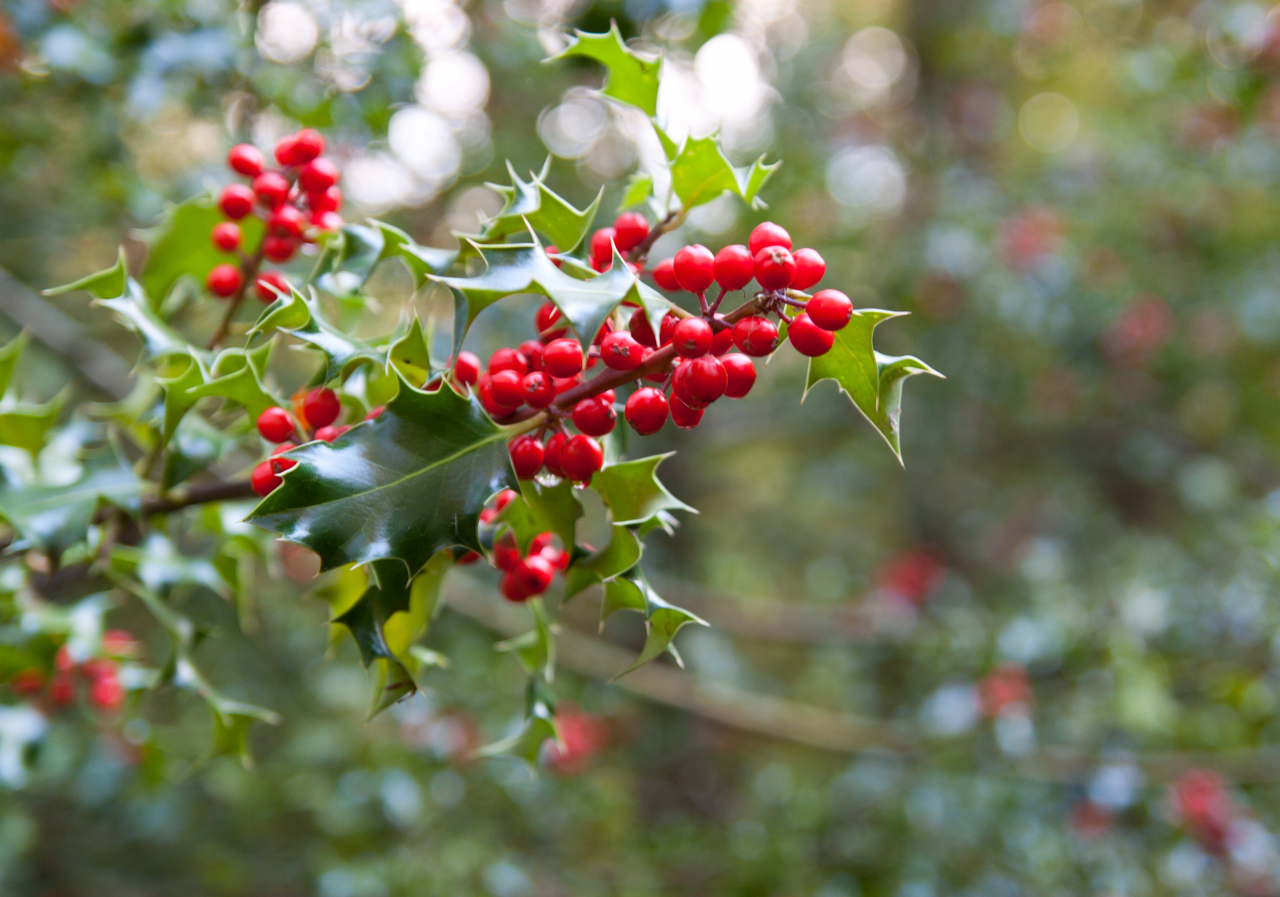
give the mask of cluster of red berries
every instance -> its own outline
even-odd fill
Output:
[[[252,489],[260,496],[265,496],[283,483],[280,474],[296,465],[296,461],[278,456],[296,447],[295,436],[304,442],[313,439],[331,443],[350,429],[350,425],[336,423],[342,411],[340,400],[334,391],[326,387],[317,387],[295,397],[293,413],[280,406],[268,408],[259,415],[256,424],[259,433],[266,441],[277,444],[270,456],[255,467],[250,478]],[[383,407],[377,406],[366,415],[365,420],[370,420],[382,413]]]
[[[612,264],[614,246],[621,253],[629,253],[641,246],[650,235],[650,224],[643,214],[636,212],[624,212],[618,216],[612,226],[599,229],[592,235],[589,245],[589,255],[592,267],[598,272],[606,271]],[[553,252],[555,247],[548,247],[548,252]]]
[[[115,629],[105,632],[102,639],[102,656],[89,658],[78,664],[65,646],[56,653],[52,675],[37,667],[21,669],[12,676],[7,685],[15,696],[33,698],[43,695],[54,708],[66,707],[74,703],[80,690],[81,681],[88,685],[87,696],[91,704],[101,710],[113,712],[124,706],[125,690],[120,680],[117,659],[131,657],[137,653],[138,645],[132,634],[124,630]]]
[[[289,290],[289,282],[278,271],[258,271],[262,258],[278,263],[290,261],[302,243],[314,239],[317,232],[337,230],[344,223],[338,213],[343,201],[337,182],[340,174],[334,163],[322,156],[326,144],[322,135],[308,128],[279,139],[273,153],[281,168],[268,170],[263,153],[249,143],[235,146],[228,152],[227,165],[236,173],[252,180],[250,185],[235,183],[224,188],[217,203],[228,220],[215,225],[211,232],[212,243],[222,252],[240,253],[241,263],[220,263],[209,272],[205,286],[217,297],[228,298],[239,294],[247,277],[255,277],[255,291],[264,304],[274,301],[278,292]],[[242,252],[242,230],[236,222],[253,213],[265,221],[266,231],[256,256]]]
[[[522,555],[514,536],[509,532],[505,532],[493,543],[492,562],[495,568],[503,572],[500,588],[506,600],[519,603],[544,593],[550,585],[556,573],[567,569],[569,554],[554,544],[554,535],[549,532],[541,533],[530,540],[528,552]],[[493,525],[499,515],[518,494],[512,490],[504,490],[494,497],[492,504],[481,511],[480,520],[482,527]],[[460,559],[460,563],[469,564],[480,560],[480,555],[470,552]]]

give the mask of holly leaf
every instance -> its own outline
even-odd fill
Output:
[[[211,424],[199,414],[186,417],[179,425],[173,439],[168,443],[162,475],[161,488],[166,491],[208,468],[235,447],[238,439]]]
[[[541,173],[533,176],[527,183],[519,178],[510,162],[506,163],[512,184],[508,186],[493,184],[486,185],[503,195],[506,201],[504,207],[497,215],[485,222],[476,242],[499,243],[508,237],[531,229],[546,238],[561,253],[572,252],[583,243],[592,225],[604,192],[602,187],[593,202],[584,210],[579,210],[546,186],[545,181],[550,162],[549,157]]]
[[[942,375],[921,360],[910,356],[893,357],[880,354],[873,349],[874,328],[881,322],[905,313],[871,309],[858,309],[846,327],[835,333],[833,348],[824,355],[810,359],[804,397],[821,380],[833,380],[884,439],[901,463],[900,422],[902,383],[907,377],[917,374]]]
[[[549,693],[539,675],[533,675],[527,689],[525,718],[520,731],[508,738],[484,747],[477,752],[478,756],[492,758],[506,756],[522,760],[531,766],[537,764],[542,745],[549,739],[560,740],[555,721],[554,706]]]
[[[527,672],[542,674],[548,682],[553,681],[555,662],[555,641],[551,624],[541,599],[535,598],[528,602],[528,606],[534,618],[535,628],[528,633],[506,640],[495,645],[495,650],[515,655]]]
[[[202,360],[193,354],[171,356],[164,362],[161,375],[157,377],[164,390],[164,411],[163,424],[160,437],[162,444],[167,444],[188,412],[199,400],[198,396],[193,395],[193,391],[203,385],[208,378]]]
[[[391,343],[388,354],[388,362],[406,381],[421,389],[433,375],[429,347],[430,335],[416,314],[407,331]]]
[[[567,600],[594,584],[608,581],[636,565],[642,556],[642,544],[630,527],[614,525],[611,540],[605,548],[591,553],[572,563],[567,572],[563,591],[564,599]]]
[[[753,208],[763,207],[764,203],[757,198],[760,189],[781,163],[765,164],[763,156],[750,166],[740,169],[733,166],[726,157],[717,139],[713,136],[688,139],[671,165],[672,185],[686,210],[711,201],[727,191],[740,196]]]
[[[559,536],[565,547],[570,549],[575,543],[576,521],[583,516],[583,509],[576,497],[571,481],[563,480],[552,486],[544,486],[532,480],[521,480],[520,485],[520,496],[508,503],[497,519],[511,529],[522,554],[527,554],[530,541],[542,533],[551,532]]]
[[[48,430],[55,424],[68,396],[65,390],[47,403],[40,404],[0,401],[0,444],[17,447],[26,451],[34,457],[42,450]]]
[[[640,108],[652,117],[656,114],[661,57],[654,59],[643,56],[626,46],[616,22],[611,22],[610,31],[598,34],[588,33],[577,30],[566,48],[548,61],[577,56],[591,58],[605,65],[607,72],[601,93],[620,102]]]
[[[623,196],[619,204],[619,208],[628,208],[643,205],[654,196],[654,184],[652,176],[646,172],[638,171],[632,174],[624,190]]]
[[[338,292],[355,293],[365,286],[379,264],[388,259],[399,257],[413,276],[417,289],[422,286],[428,274],[443,274],[453,265],[459,254],[457,250],[450,250],[420,246],[403,230],[377,220],[370,220],[368,226],[348,224],[342,228],[342,240],[329,275]]]
[[[26,330],[23,330],[12,340],[0,348],[0,396],[4,395],[7,391],[17,364],[29,340]]]
[[[51,297],[82,290],[88,292],[97,299],[112,299],[125,295],[128,276],[126,258],[123,246],[118,249],[117,261],[111,267],[89,275],[71,283],[43,290],[42,295]]]
[[[159,224],[142,233],[150,246],[146,267],[141,279],[146,294],[158,301],[167,295],[177,281],[185,276],[203,280],[211,269],[219,264],[236,261],[234,256],[220,251],[212,243],[209,235],[214,226],[226,220],[212,195],[205,193],[168,208]],[[237,221],[243,235],[243,246],[258,246],[264,231],[264,221],[252,215]]]
[[[506,445],[511,434],[491,421],[474,396],[462,397],[448,385],[428,394],[402,381],[398,392],[378,418],[356,426],[332,443],[311,442],[286,454],[299,463],[283,476],[284,483],[261,502],[248,520],[318,553],[322,571],[346,564],[396,558],[417,571],[440,550],[457,544],[480,553],[477,528],[484,502],[497,491],[517,486]]]
[[[262,380],[273,344],[269,342],[250,350],[236,348],[223,350],[215,360],[205,382],[188,390],[187,395],[188,401],[208,397],[221,397],[244,408],[253,421],[265,410],[280,404],[264,385]]]
[[[615,609],[643,609],[646,620],[646,640],[639,655],[634,663],[614,677],[616,679],[650,662],[668,650],[674,652],[672,641],[681,627],[688,623],[707,625],[704,621],[690,612],[664,601],[650,586],[638,564],[606,585],[606,597]]]
[[[274,725],[279,723],[279,716],[270,710],[231,699],[212,687],[193,663],[186,649],[178,648],[173,683],[179,687],[196,692],[206,701],[212,713],[214,722],[214,736],[210,749],[196,765],[200,765],[220,756],[235,756],[247,767],[253,764],[247,745],[248,732],[254,722],[263,722]]]
[[[656,470],[660,463],[675,453],[654,456],[607,465],[593,476],[591,485],[611,510],[615,526],[643,525],[663,511],[680,510],[697,513],[697,511],[674,497],[658,480]]]
[[[349,336],[326,319],[314,290],[305,295],[294,290],[291,301],[275,310],[275,304],[286,302],[283,298],[272,304],[254,326],[254,332],[262,332],[268,325],[287,331],[297,338],[321,350],[328,359],[324,379],[328,383],[362,364],[371,363],[381,366],[385,363],[384,354],[370,345]],[[298,303],[307,311],[306,320],[302,323]]]

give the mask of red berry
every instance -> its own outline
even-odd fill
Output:
[[[509,446],[509,451],[513,466],[518,478],[524,480],[532,478],[541,468],[543,464],[545,451],[543,444],[535,437],[531,435],[523,435],[512,441]]]
[[[542,342],[549,343],[564,336],[568,328],[560,328],[552,329],[553,325],[562,318],[561,313],[554,303],[549,301],[544,303],[538,308],[535,318],[535,325]]]
[[[581,482],[588,482],[592,475],[603,467],[604,453],[598,442],[589,435],[579,434],[568,438],[561,448],[559,462],[567,478]]]
[[[714,276],[717,283],[726,290],[738,290],[749,284],[754,275],[754,260],[748,249],[740,244],[724,246],[716,255],[714,261]]]
[[[330,425],[337,419],[341,410],[340,402],[335,392],[325,387],[319,387],[308,392],[303,401],[302,408],[302,413],[308,425],[313,428],[318,428]]]
[[[264,497],[269,494],[282,484],[282,479],[275,471],[270,461],[265,461],[258,464],[254,469],[251,475],[251,487],[256,494]]]
[[[317,132],[311,129],[303,129],[293,134],[285,136],[278,141],[275,148],[275,156],[280,165],[291,166],[303,165],[317,158],[325,149],[325,139]]]
[[[282,263],[287,261],[296,253],[297,243],[289,237],[268,236],[263,239],[262,248],[264,255],[273,262]]]
[[[485,410],[494,418],[504,418],[513,412],[517,406],[504,405],[496,400],[491,391],[491,379],[488,373],[480,376],[477,384],[476,391],[480,401]]]
[[[504,489],[497,494],[494,500],[496,513],[501,513],[518,495],[517,491],[510,489]]]
[[[224,188],[219,197],[218,205],[223,214],[232,219],[238,220],[244,218],[252,211],[256,198],[255,193],[249,188],[240,184],[231,184]]]
[[[528,600],[532,595],[527,590],[523,580],[512,571],[506,573],[501,580],[500,589],[505,599],[514,603],[518,603]]]
[[[480,362],[477,356],[470,352],[463,351],[459,353],[453,367],[456,378],[459,382],[470,386],[476,382],[480,372]]]
[[[49,693],[50,698],[55,705],[65,706],[73,702],[75,698],[76,686],[75,680],[69,673],[63,672],[55,675],[50,682]]]
[[[488,369],[491,376],[503,371],[511,370],[522,377],[529,371],[528,361],[518,350],[510,348],[503,348],[496,351],[490,356]]]
[[[675,328],[682,319],[673,312],[668,312],[663,318],[660,323],[660,332],[659,334],[661,345],[666,345],[672,341]]]
[[[631,315],[628,326],[632,337],[641,345],[651,349],[657,348],[658,342],[650,323],[645,308],[637,308]]]
[[[700,408],[695,408],[687,404],[677,396],[672,395],[669,406],[672,420],[679,429],[691,429],[697,426],[704,414],[704,410]]]
[[[276,271],[266,271],[259,274],[255,282],[256,293],[261,301],[268,304],[275,301],[277,297],[277,290],[286,295],[290,293],[291,289],[290,283],[284,275]]]
[[[268,231],[275,236],[280,237],[297,238],[301,236],[307,224],[307,220],[303,213],[294,206],[286,203],[280,206],[270,217],[267,223]]]
[[[139,643],[127,629],[108,629],[102,636],[102,650],[109,655],[118,656],[132,656],[139,650]]]
[[[768,319],[761,316],[751,316],[740,320],[733,326],[733,342],[746,355],[754,357],[762,357],[770,354],[774,349],[777,336],[777,327]]]
[[[747,356],[737,353],[731,353],[719,359],[727,375],[726,387],[723,395],[733,399],[738,399],[747,395],[756,381],[756,373],[753,362]]]
[[[649,222],[642,213],[633,211],[621,213],[615,221],[613,228],[615,232],[614,240],[620,252],[627,252],[636,247],[648,236],[650,228]]]
[[[513,369],[504,369],[490,375],[490,392],[494,401],[501,405],[514,409],[518,407],[523,403],[524,395],[522,375]]]
[[[722,355],[729,351],[733,346],[733,332],[731,327],[724,327],[723,329],[714,332],[712,345],[710,350],[710,354],[718,356]]]
[[[562,262],[560,259],[552,257],[559,253],[558,247],[554,244],[549,244],[544,247],[544,251],[547,256],[551,258],[552,263],[558,268],[562,268]]]
[[[582,383],[582,375],[579,374],[572,377],[564,378],[555,377],[554,379],[557,397],[558,396]]]
[[[532,554],[517,565],[513,572],[514,576],[520,580],[523,588],[531,595],[537,595],[543,593],[550,585],[554,576],[555,568],[547,559],[538,554]]]
[[[645,387],[635,391],[628,399],[625,405],[625,419],[640,435],[650,435],[659,431],[665,424],[668,417],[668,403],[666,397],[660,390],[650,387]]]
[[[45,681],[45,674],[38,668],[26,668],[15,673],[9,682],[9,686],[15,695],[30,696],[37,694],[43,689]]]
[[[77,663],[71,654],[70,650],[65,646],[60,647],[55,656],[55,669],[59,672],[69,672],[75,669]]]
[[[495,542],[493,549],[493,564],[497,569],[509,572],[515,569],[522,559],[521,555],[513,537],[509,533],[504,535]]]
[[[606,365],[614,370],[627,371],[633,370],[640,365],[643,359],[644,347],[627,331],[616,331],[607,335],[600,345],[600,356]]]
[[[294,421],[286,410],[280,407],[273,407],[263,410],[257,420],[257,428],[261,436],[266,440],[273,443],[282,443],[288,440],[294,432]]]
[[[267,208],[274,209],[282,205],[287,199],[290,189],[289,183],[285,177],[276,171],[267,171],[255,178],[252,183],[252,190],[258,201]]]
[[[318,428],[315,432],[315,439],[328,443],[331,443],[346,432],[352,428],[347,425],[331,425]]]
[[[462,557],[458,559],[456,563],[460,565],[470,565],[474,564],[480,560],[481,555],[473,551],[467,551]]]
[[[206,277],[206,286],[211,293],[222,298],[228,298],[234,295],[240,288],[242,284],[242,274],[238,266],[230,263],[226,263],[215,266]]]
[[[340,188],[333,186],[323,191],[310,193],[307,198],[308,204],[313,213],[328,212],[336,212],[341,209],[343,202],[343,196]]]
[[[754,259],[761,249],[772,246],[779,246],[789,250],[793,247],[792,239],[787,231],[780,226],[771,222],[764,222],[754,228],[749,238],[748,248]]]
[[[308,193],[322,193],[337,183],[339,172],[337,168],[330,160],[323,158],[317,158],[303,166],[299,171],[297,181],[301,188]]]
[[[653,270],[653,276],[655,281],[661,289],[672,292],[680,290],[680,285],[677,280],[674,271],[674,259],[665,259],[657,264]]]
[[[374,407],[368,411],[364,418],[365,421],[375,420],[377,418],[385,411],[385,405],[380,405]]]
[[[592,235],[589,246],[591,263],[593,268],[598,271],[603,271],[612,265],[614,241],[616,235],[613,227],[606,227],[598,230]]]
[[[699,403],[708,404],[717,400],[724,394],[727,383],[727,374],[719,359],[711,355],[705,355],[692,361],[687,376],[688,387],[691,395]]]
[[[761,287],[767,290],[776,290],[788,288],[794,278],[796,265],[790,251],[780,246],[771,246],[761,249],[756,255],[754,261],[754,274]]]
[[[297,460],[290,458],[282,458],[277,456],[296,447],[293,442],[283,442],[272,450],[270,460],[274,470],[279,474],[290,469],[297,465]]]
[[[850,321],[853,311],[852,303],[848,296],[838,290],[826,289],[815,294],[807,303],[806,312],[815,325],[827,331],[836,331],[845,327]]]
[[[606,399],[601,395],[580,400],[574,407],[572,414],[573,423],[582,432],[589,436],[602,436],[612,431],[616,424],[617,417],[612,401]]]
[[[556,393],[554,378],[545,372],[539,371],[532,371],[521,380],[522,400],[535,409],[547,408],[555,399]]]
[[[543,362],[544,344],[536,340],[529,340],[520,344],[518,350],[525,358],[530,372],[543,370]]]
[[[226,158],[227,165],[234,171],[243,176],[251,178],[258,176],[264,170],[265,160],[263,154],[257,147],[250,144],[238,144],[230,149]]]
[[[809,318],[808,314],[803,312],[790,320],[788,327],[788,339],[799,353],[808,357],[815,357],[823,355],[832,348],[834,340],[834,334],[830,331],[820,328]]]
[[[689,386],[689,376],[692,366],[692,360],[684,360],[678,365],[673,373],[671,381],[672,393],[672,398],[678,398],[688,406],[700,408],[705,406],[693,396]]]
[[[322,231],[336,231],[342,228],[344,221],[341,216],[334,212],[330,211],[320,211],[318,212],[313,212],[310,218],[311,224]]]
[[[569,554],[554,546],[548,545],[540,550],[538,554],[544,558],[556,568],[563,571],[567,568],[569,561]]]
[[[606,319],[596,333],[593,339],[593,345],[600,346],[604,339],[615,330],[611,320]],[[588,366],[591,366],[589,362]]]
[[[542,362],[545,370],[554,376],[560,378],[572,377],[580,373],[583,368],[583,356],[581,347],[576,340],[565,338],[559,338],[547,344],[543,354]]]
[[[691,292],[699,293],[705,291],[714,280],[714,257],[708,249],[700,244],[683,247],[676,255],[674,261],[674,272],[676,280],[680,287]]]
[[[562,448],[568,437],[563,433],[557,432],[547,440],[544,450],[544,465],[549,472],[556,476],[563,477],[565,473],[560,465],[560,457]]]
[[[211,233],[212,243],[220,250],[224,252],[232,252],[240,246],[242,236],[240,227],[232,222],[221,222],[213,227]]]
[[[114,671],[95,678],[90,687],[89,696],[92,703],[100,709],[108,711],[116,711],[123,705],[125,693],[117,675]]]
[[[710,351],[713,340],[713,334],[709,323],[704,319],[697,317],[689,317],[679,321],[673,330],[672,341],[678,354],[687,358],[694,358],[705,354]]]
[[[825,261],[817,251],[809,248],[803,248],[792,254],[796,265],[796,271],[791,286],[800,290],[806,290],[819,282],[825,273],[826,266]]]

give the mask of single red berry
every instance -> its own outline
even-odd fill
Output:
[[[257,176],[263,172],[265,164],[263,153],[255,146],[243,143],[232,147],[227,154],[226,163],[235,172],[243,176],[252,178]]]
[[[479,400],[486,411],[494,418],[502,418],[511,414],[517,406],[504,405],[496,400],[491,391],[491,378],[489,374],[484,374],[479,377],[476,390]]]
[[[546,441],[544,451],[544,465],[549,472],[558,477],[564,477],[564,471],[560,464],[561,449],[568,438],[564,432],[556,432]]]
[[[792,239],[787,231],[780,226],[772,222],[764,222],[754,228],[749,238],[748,248],[753,258],[758,254],[761,249],[773,246],[779,246],[789,250],[793,247]]]
[[[680,291],[680,285],[676,278],[674,270],[674,259],[669,258],[658,263],[653,270],[653,276],[655,281],[661,289],[671,292]]]
[[[676,280],[680,287],[694,293],[704,292],[714,280],[714,257],[708,249],[700,244],[694,244],[680,249],[674,260],[674,272]]]
[[[307,223],[306,216],[295,206],[285,203],[275,210],[268,220],[267,225],[269,233],[278,237],[298,238],[302,235]]]
[[[453,367],[456,379],[461,383],[469,386],[475,383],[480,373],[480,362],[477,356],[470,352],[463,351],[459,353]]]
[[[733,339],[733,332],[732,328],[727,326],[719,330],[714,332],[712,345],[709,353],[720,357],[734,347]]]
[[[344,221],[342,217],[336,213],[331,211],[320,211],[312,213],[309,220],[313,226],[323,231],[336,231],[342,228]]]
[[[545,548],[551,545],[555,534],[548,532],[543,532],[533,537],[530,541],[527,556],[538,554]]]
[[[817,326],[810,318],[807,313],[803,312],[790,320],[787,334],[790,341],[799,353],[808,357],[815,357],[823,355],[832,348],[834,341],[834,334]]]
[[[292,161],[286,164],[299,165],[304,165],[316,159],[324,152],[326,145],[324,137],[315,130],[307,128],[299,131],[293,135],[293,142]]]
[[[614,370],[627,371],[633,370],[640,365],[643,359],[644,347],[627,331],[615,331],[607,336],[602,342],[600,348],[600,356],[606,365]]]
[[[760,357],[768,355],[774,350],[777,336],[777,328],[769,319],[761,316],[750,316],[740,320],[733,326],[733,342],[747,356]]]
[[[600,346],[605,338],[615,330],[611,320],[606,319],[594,336],[592,345]]]
[[[252,211],[256,198],[255,193],[249,188],[241,184],[232,184],[225,187],[220,194],[218,205],[223,214],[232,219],[237,220],[244,218]]]
[[[512,441],[509,445],[509,452],[517,477],[523,480],[531,479],[541,468],[543,464],[545,451],[543,444],[535,437],[531,435],[523,435]]]
[[[323,191],[309,193],[307,198],[308,204],[313,213],[327,212],[338,212],[341,208],[344,201],[340,187],[333,186]]]
[[[710,355],[705,355],[692,361],[687,376],[688,387],[691,395],[699,403],[708,404],[717,400],[724,394],[727,383],[727,374],[723,365],[717,357]]]
[[[364,418],[365,421],[376,420],[385,410],[385,405],[380,405],[374,407],[368,411]]]
[[[265,497],[283,483],[282,479],[275,471],[270,461],[265,461],[256,465],[251,475],[251,487],[257,495]]]
[[[668,312],[660,322],[659,335],[661,345],[665,346],[672,341],[675,328],[682,319],[673,312]]]
[[[543,355],[545,347],[544,344],[536,340],[527,340],[519,345],[518,350],[525,358],[530,372],[543,370]]]
[[[115,672],[95,678],[90,687],[89,693],[90,701],[98,708],[107,711],[116,711],[124,704],[125,692]]]
[[[596,395],[595,398],[611,405],[616,401],[616,392],[612,389],[607,389]]]
[[[676,426],[681,429],[692,429],[700,423],[704,413],[703,409],[690,406],[677,396],[673,395],[669,403],[671,419]]]
[[[824,275],[826,267],[825,261],[818,252],[810,248],[803,248],[792,254],[796,265],[796,271],[791,286],[796,289],[806,290],[819,282]]]
[[[583,375],[579,374],[572,377],[564,378],[555,377],[554,379],[557,396],[581,384]]]
[[[307,163],[299,171],[297,181],[301,188],[308,193],[322,193],[337,183],[339,172],[336,166],[329,160],[325,158],[317,158]]]
[[[43,689],[46,678],[44,673],[39,668],[26,668],[15,673],[9,682],[9,686],[15,695],[26,696],[33,696],[37,694]]]
[[[740,244],[734,244],[723,247],[716,255],[714,261],[714,276],[717,283],[726,290],[738,290],[749,284],[754,275],[754,260],[748,249]]]
[[[625,405],[625,419],[640,435],[650,435],[659,431],[665,424],[668,417],[668,403],[665,396],[660,390],[650,387],[644,387],[635,391],[628,399]]]
[[[494,497],[494,508],[495,512],[500,513],[514,500],[518,497],[518,493],[512,489],[503,489]]]
[[[551,260],[554,265],[558,268],[562,268],[562,261],[554,256],[559,253],[558,247],[554,244],[549,244],[544,247],[544,252]]]
[[[308,425],[313,428],[318,428],[330,425],[338,418],[341,410],[341,404],[335,392],[327,387],[318,387],[308,392],[303,400],[302,413]]]
[[[514,539],[510,533],[506,533],[496,541],[493,547],[492,558],[494,566],[498,569],[509,572],[515,569],[522,559],[521,555]]]
[[[583,369],[583,356],[581,347],[575,339],[561,338],[548,343],[545,348],[542,359],[544,368],[547,372],[558,378],[572,377],[580,373]]]
[[[277,171],[267,171],[255,178],[252,183],[252,190],[259,202],[268,209],[275,209],[286,202],[290,189],[289,181]]]
[[[701,408],[705,405],[694,397],[689,387],[689,377],[692,367],[692,361],[687,359],[679,363],[672,375],[671,382],[672,399],[678,398],[690,407]]]
[[[523,376],[514,369],[504,369],[490,375],[490,391],[493,399],[499,404],[513,409],[519,407],[524,401]]]
[[[785,289],[792,283],[796,269],[796,264],[789,250],[779,246],[770,246],[762,249],[755,255],[754,266],[755,278],[762,288],[769,290]]]
[[[221,222],[213,227],[211,233],[211,240],[214,246],[224,252],[232,252],[240,246],[242,236],[240,227],[232,222]]]
[[[481,559],[481,555],[473,551],[468,551],[458,559],[456,563],[460,565],[471,565],[476,563]]]
[[[215,295],[222,298],[228,298],[234,295],[240,288],[242,284],[242,274],[240,268],[236,265],[227,263],[215,266],[206,277],[206,288]]]
[[[632,336],[639,344],[650,349],[657,348],[658,342],[648,318],[645,308],[637,308],[632,314],[629,320],[629,329]]]
[[[296,138],[294,134],[288,134],[278,139],[273,152],[276,160],[280,165],[287,166],[298,164],[294,159],[294,155]]]
[[[649,234],[650,226],[648,221],[642,213],[630,211],[617,216],[613,228],[615,232],[614,240],[620,252],[627,252],[641,244]]]
[[[513,571],[515,576],[521,580],[523,588],[531,595],[538,595],[544,592],[550,585],[554,576],[555,568],[547,559],[538,554],[532,554],[520,562]]]
[[[563,337],[567,332],[567,328],[553,328],[557,321],[561,320],[562,315],[554,303],[549,301],[544,303],[539,307],[535,316],[535,326],[539,334],[539,338],[544,344]]]
[[[567,568],[570,559],[568,553],[557,547],[548,545],[538,552],[540,556],[544,558],[556,568],[563,571]]]
[[[69,672],[75,669],[77,664],[68,647],[64,645],[58,649],[55,655],[55,669],[59,672]]]
[[[297,247],[296,241],[288,237],[268,236],[263,239],[262,246],[263,253],[269,259],[278,263],[286,262],[295,254]]]
[[[500,584],[500,591],[505,599],[514,603],[521,603],[533,596],[527,590],[523,580],[512,571],[506,573],[502,578]]]
[[[616,425],[617,415],[612,403],[599,396],[582,399],[574,406],[572,414],[573,423],[582,432],[589,436],[602,436],[612,431]]]
[[[807,303],[806,312],[815,325],[827,331],[836,331],[845,327],[850,321],[853,311],[852,302],[846,294],[834,289],[827,289],[817,292]]]
[[[597,271],[603,271],[611,266],[613,257],[613,250],[616,233],[613,227],[604,227],[594,232],[590,240],[589,248],[592,267]]]
[[[687,358],[694,358],[705,354],[710,351],[713,340],[713,335],[709,322],[697,316],[681,319],[676,325],[673,331],[672,338],[677,354]]]
[[[258,297],[261,301],[268,304],[275,301],[278,296],[277,292],[287,295],[291,292],[291,284],[285,276],[277,271],[265,271],[258,275],[255,282],[255,290]]]
[[[274,470],[278,473],[282,473],[296,466],[298,462],[294,459],[290,458],[277,457],[297,446],[290,441],[281,443],[272,450],[270,461]]]
[[[580,434],[568,438],[561,448],[559,462],[567,478],[580,482],[588,482],[593,474],[602,468],[604,457],[603,450],[597,440],[588,435]]]
[[[522,377],[529,371],[528,360],[518,350],[510,348],[502,348],[497,350],[490,356],[488,369],[491,376],[503,371],[510,370]]]
[[[756,371],[750,358],[740,353],[731,353],[720,359],[727,376],[726,385],[724,395],[732,399],[738,399],[747,395],[756,381]]]
[[[315,432],[315,439],[328,443],[331,443],[346,432],[352,428],[348,425],[331,425],[318,428]]]
[[[50,682],[49,691],[49,697],[55,705],[64,706],[71,704],[75,700],[76,692],[76,681],[69,673],[63,672],[55,675]]]
[[[554,378],[546,372],[540,371],[531,371],[521,380],[522,400],[535,409],[547,408],[555,399],[556,393]]]
[[[293,433],[295,427],[293,419],[285,409],[280,407],[272,407],[262,411],[257,420],[257,428],[261,436],[266,440],[273,443],[281,443],[287,441]]]

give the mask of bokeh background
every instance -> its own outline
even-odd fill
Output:
[[[689,668],[606,683],[592,650],[601,640],[634,649],[642,633],[619,623],[596,640],[592,598],[567,614],[558,687],[568,747],[533,774],[515,763],[471,761],[470,752],[518,724],[523,677],[498,640],[490,584],[452,586],[471,614],[445,609],[429,643],[454,661],[423,693],[366,723],[368,682],[351,643],[326,658],[325,612],[298,557],[276,557],[248,615],[198,587],[183,599],[221,629],[201,650],[220,689],[279,711],[283,724],[254,730],[254,769],[223,759],[188,772],[208,737],[206,717],[173,711],[108,723],[87,712],[58,718],[29,766],[0,725],[0,892],[22,895],[460,895],[771,895],[775,897],[1274,894],[1280,892],[1277,561],[1280,557],[1280,205],[1280,20],[1265,3],[1118,0],[706,0],[396,0],[5,0],[0,17],[0,267],[0,330],[32,326],[38,336],[19,374],[28,393],[103,399],[105,382],[84,373],[90,345],[132,362],[136,345],[81,299],[51,316],[31,292],[103,267],[171,202],[226,181],[221,156],[236,139],[267,145],[300,123],[325,130],[343,167],[349,217],[376,214],[441,247],[502,205],[484,183],[552,161],[549,183],[581,207],[604,185],[606,211],[659,150],[640,122],[591,95],[601,73],[592,63],[543,64],[574,27],[600,32],[614,19],[626,37],[668,54],[660,108],[677,134],[719,130],[738,164],[766,153],[785,162],[765,191],[770,215],[828,259],[827,279],[860,304],[912,312],[880,328],[881,351],[920,355],[950,379],[910,381],[902,412],[905,469],[830,383],[801,403],[801,359],[781,352],[746,401],[712,409],[698,431],[660,433],[651,448],[677,450],[663,477],[701,515],[685,517],[676,537],[652,536],[646,563],[658,588],[713,624],[678,638]],[[740,243],[762,215],[725,196],[655,247],[659,259],[685,241]],[[534,302],[513,301],[481,317],[473,349],[527,338]],[[355,326],[386,330],[413,286],[391,270],[377,284],[386,314]],[[146,613],[125,605],[112,619],[145,635]],[[429,292],[412,300],[443,324],[446,306]]]

